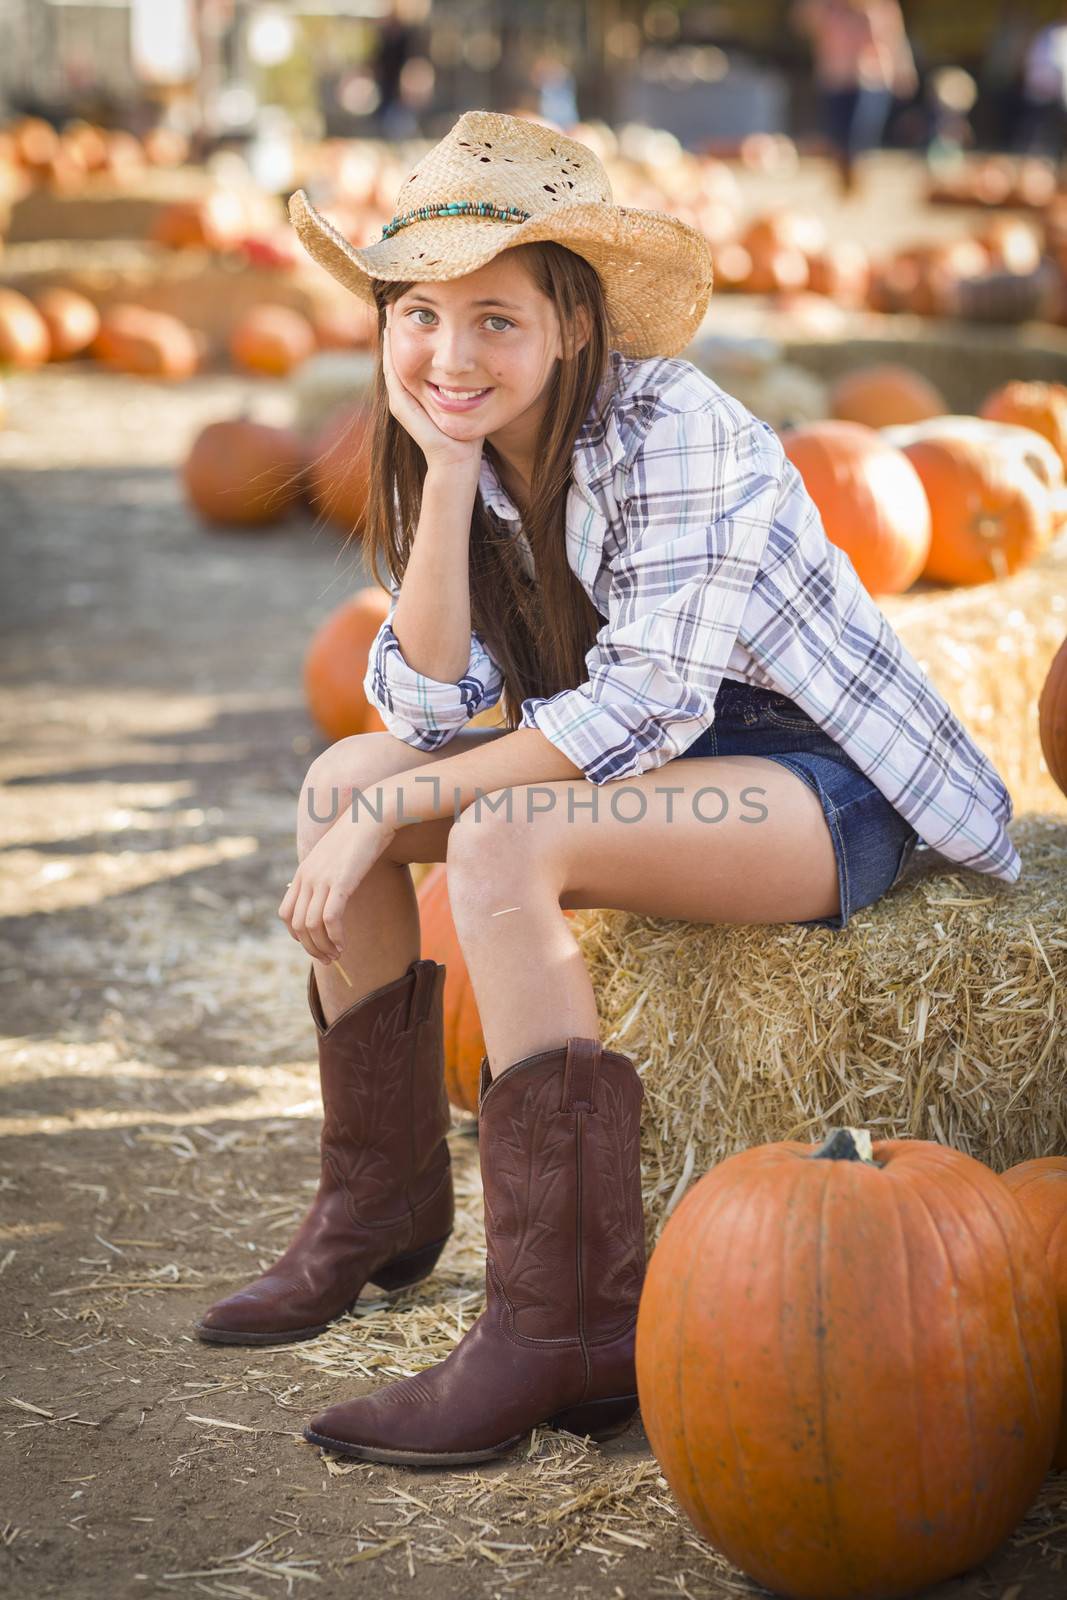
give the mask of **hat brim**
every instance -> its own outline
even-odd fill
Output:
[[[690,343],[702,323],[713,288],[712,258],[703,235],[689,224],[661,212],[597,203],[574,203],[519,224],[474,217],[423,220],[365,247],[354,246],[313,206],[302,188],[289,198],[289,215],[303,247],[342,285],[371,305],[376,304],[372,281],[442,281],[475,271],[505,250],[541,240],[556,241],[585,258],[601,275],[614,346],[630,356],[675,355]]]

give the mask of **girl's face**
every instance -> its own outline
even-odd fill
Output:
[[[507,250],[476,271],[448,281],[415,284],[393,304],[390,327],[392,361],[399,378],[427,410],[436,426],[450,438],[465,440],[489,436],[521,454],[523,444],[535,438],[541,403],[561,353],[560,329],[553,301],[539,290],[513,250]],[[442,390],[485,391],[475,402],[450,398]]]

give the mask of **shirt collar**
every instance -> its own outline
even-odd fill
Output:
[[[505,521],[519,523],[521,519],[519,512],[508,494],[501,484],[488,456],[483,452],[480,471],[479,486],[484,504]]]

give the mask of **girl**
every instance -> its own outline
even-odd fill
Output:
[[[473,1463],[505,1451],[544,1422],[603,1437],[625,1426],[637,1407],[632,1338],[645,1265],[639,1154],[642,1084],[629,1057],[601,1047],[593,989],[562,909],[605,906],[696,922],[797,922],[837,929],[893,886],[921,836],[953,860],[1013,882],[1021,865],[1004,827],[1012,808],[1002,781],[909,655],[834,545],[773,431],[676,353],[696,334],[712,288],[707,246],[695,230],[667,215],[613,206],[604,167],[584,145],[521,117],[468,112],[407,180],[380,242],[353,248],[297,192],[290,213],[311,256],[378,309],[381,340],[369,546],[387,565],[393,599],[370,656],[365,686],[390,730],[340,740],[311,765],[299,808],[297,872],[278,911],[311,958],[307,994],[318,1034],[324,1113],[320,1191],[287,1252],[265,1276],[207,1311],[197,1330],[207,1340],[263,1344],[313,1336],[352,1304],[367,1280],[392,1289],[430,1273],[453,1225],[442,1045],[442,966],[422,958],[410,863],[448,860],[449,897],[486,1035],[479,1090],[479,1146],[485,1197],[487,1307],[444,1363],[316,1417],[306,1437],[359,1459],[426,1464]],[[472,715],[503,698],[507,727],[468,729]]]

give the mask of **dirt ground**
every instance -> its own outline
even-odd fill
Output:
[[[304,713],[299,670],[309,631],[361,578],[330,533],[300,517],[263,536],[206,533],[184,509],[175,469],[195,428],[251,397],[260,416],[286,415],[282,387],[213,376],[173,389],[71,367],[13,380],[9,429],[0,434],[4,620],[0,994],[5,1022],[0,1087],[0,1425],[5,1465],[0,1521],[0,1583],[6,1596],[295,1595],[586,1596],[593,1600],[761,1593],[698,1538],[673,1500],[639,1424],[603,1447],[544,1431],[501,1463],[453,1472],[338,1463],[301,1440],[303,1420],[326,1403],[378,1384],[450,1346],[432,1343],[443,1303],[458,1335],[479,1312],[482,1265],[477,1152],[470,1121],[457,1117],[452,1137],[461,1221],[436,1274],[393,1301],[369,1297],[334,1333],[305,1345],[262,1351],[205,1347],[190,1332],[198,1310],[278,1254],[315,1187],[318,1105],[312,1034],[303,999],[306,959],[275,916],[292,865],[295,800],[304,770],[323,744]],[[930,1592],[940,1600],[1061,1600],[1067,1589],[1067,1475],[1051,1479],[1012,1541],[978,1571]]]

